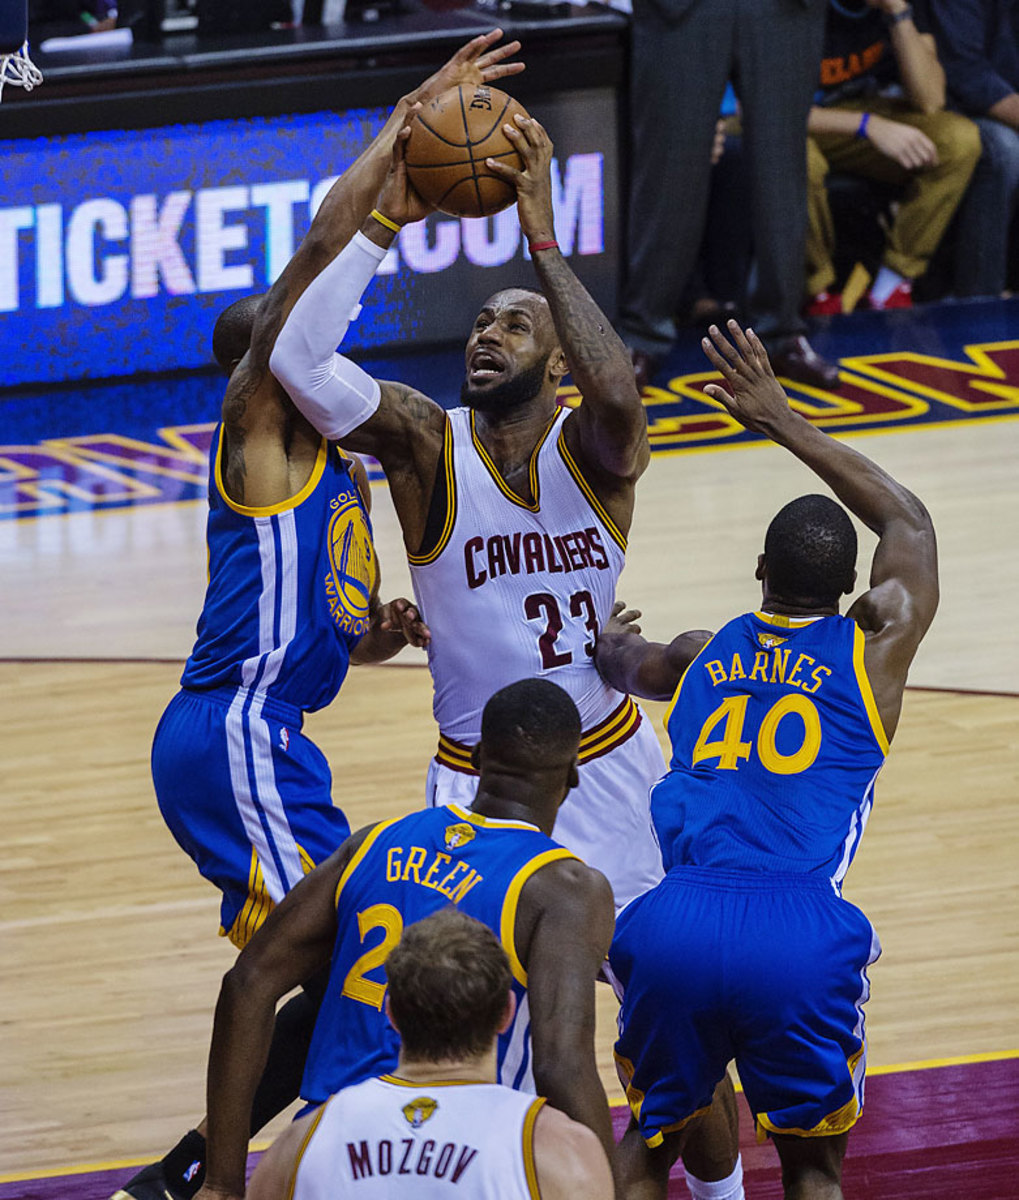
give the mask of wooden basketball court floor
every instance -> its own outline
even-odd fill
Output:
[[[0,732],[0,801],[5,847],[0,866],[0,1195],[27,1196],[30,1178],[68,1175],[51,1195],[81,1196],[73,1172],[92,1165],[143,1162],[163,1152],[203,1111],[205,1059],[216,992],[234,951],[217,936],[218,898],[163,828],[147,772],[151,734],[191,644],[204,586],[204,501],[193,500],[0,522]],[[1019,776],[1019,420],[998,419],[905,428],[850,439],[923,497],[938,529],[942,569],[942,608],[915,664],[899,732],[880,782],[874,814],[845,891],[875,922],[885,953],[873,970],[868,1026],[872,1072],[1013,1059],[1017,1056]],[[752,571],[767,519],[784,501],[817,486],[805,469],[776,447],[752,442],[704,452],[657,454],[641,485],[620,596],[645,611],[644,632],[661,640],[689,626],[714,626],[757,601]],[[306,725],[333,764],[335,797],[355,826],[418,807],[435,736],[424,655],[408,650],[390,665],[353,670],[337,702]],[[389,495],[381,483],[372,490],[385,596],[411,593]],[[611,1097],[621,1096],[611,1065],[614,1001],[601,989],[597,1052]],[[861,538],[862,579],[874,539]],[[659,731],[662,705],[648,705]]]

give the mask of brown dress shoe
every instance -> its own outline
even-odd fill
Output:
[[[776,375],[823,390],[836,391],[840,385],[838,365],[824,359],[813,350],[805,336],[799,335],[783,339],[769,351],[769,357]]]
[[[633,365],[635,381],[639,392],[643,393],[661,364],[662,357],[631,347],[629,350],[631,361]]]

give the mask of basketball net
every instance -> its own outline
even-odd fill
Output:
[[[23,87],[27,92],[43,82],[43,73],[30,59],[27,39],[20,49],[14,52],[0,56],[0,99],[1,101],[5,84]]]

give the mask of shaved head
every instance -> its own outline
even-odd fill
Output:
[[[840,595],[853,591],[857,550],[857,536],[850,517],[840,505],[824,495],[812,494],[798,498],[782,508],[769,525],[765,539],[764,554],[767,582],[774,593],[785,599],[837,606]]]
[[[218,317],[214,328],[212,342],[213,354],[218,364],[227,375],[232,374],[234,368],[246,353],[250,345],[253,328],[263,299],[262,295],[243,297],[229,306]]]

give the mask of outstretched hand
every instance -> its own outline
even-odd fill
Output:
[[[640,610],[626,608],[624,601],[618,600],[613,603],[612,611],[602,630],[602,634],[606,635],[615,634],[624,634],[639,635],[642,627],[637,623],[642,615]]]
[[[487,168],[513,186],[517,193],[518,217],[522,231],[531,243],[555,239],[551,179],[551,162],[553,154],[553,143],[542,125],[535,119],[516,113],[513,124],[505,124],[502,128],[521,156],[524,166],[521,171],[493,158],[485,159]]]
[[[729,387],[709,383],[704,386],[704,392],[719,403],[746,429],[770,434],[776,424],[791,413],[787,395],[775,377],[766,350],[753,330],[743,331],[737,321],[731,320],[726,324],[733,343],[714,324],[709,327],[710,337],[702,338],[702,349]]]
[[[525,63],[504,61],[521,50],[521,43],[515,40],[491,49],[503,35],[503,30],[496,28],[471,40],[463,46],[434,74],[406,98],[410,101],[424,104],[453,87],[489,83],[525,70]]]
[[[400,633],[408,644],[420,648],[426,648],[431,640],[431,631],[423,620],[417,607],[406,598],[396,598],[381,606],[379,628],[383,631]]]

